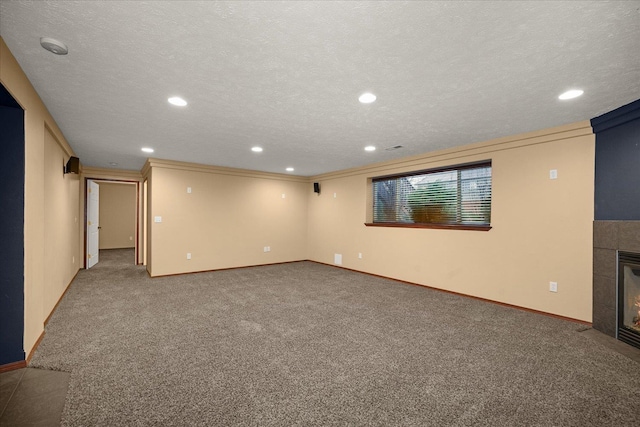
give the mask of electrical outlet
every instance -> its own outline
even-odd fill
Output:
[[[265,246],[264,249],[265,254],[266,252],[270,252],[271,248],[270,250],[270,246]]]
[[[133,240],[133,236],[129,236],[129,240],[132,241]]]
[[[187,193],[190,194],[192,193],[192,189],[191,187],[187,187]]]
[[[361,259],[362,259],[362,253],[358,253],[358,258]]]
[[[558,171],[555,169],[551,169],[549,172],[549,178],[553,180],[558,178]]]
[[[281,199],[285,199],[286,195],[285,193],[282,193],[281,197],[283,198]]]
[[[342,254],[334,254],[334,264],[338,265],[342,265]]]
[[[549,288],[550,292],[557,292],[558,290],[558,283],[556,282],[549,282]]]
[[[186,259],[189,260],[191,259],[191,253],[187,253],[186,255]]]
[[[75,256],[72,256],[72,264],[75,264]]]

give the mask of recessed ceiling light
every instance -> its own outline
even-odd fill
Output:
[[[375,95],[371,93],[362,93],[364,94],[360,95],[359,100],[362,103],[367,104],[372,103],[377,99]]]
[[[561,94],[558,98],[561,100],[566,100],[575,98],[581,96],[584,92],[583,90],[577,89],[573,89],[565,92]]]
[[[365,146],[365,151],[371,152],[376,150],[376,147],[374,146],[367,146],[366,148]]]
[[[46,37],[40,38],[40,43],[43,48],[57,55],[64,55],[68,54],[68,48],[65,43],[55,39]]]
[[[254,147],[253,147],[250,149],[254,152],[262,152],[264,148],[256,146]]]
[[[170,97],[169,99],[168,97],[168,102],[176,106],[186,106],[187,104],[187,102],[183,99],[179,97]]]
[[[154,151],[154,149],[152,148],[145,147],[140,150],[147,153],[153,153]]]
[[[294,168],[292,167],[287,167],[286,170],[288,172],[293,172],[294,170]]]

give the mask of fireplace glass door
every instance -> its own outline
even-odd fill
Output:
[[[634,346],[640,348],[640,254],[632,254],[619,252],[618,297],[618,338],[622,341]]]

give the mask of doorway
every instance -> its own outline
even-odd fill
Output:
[[[85,268],[91,268],[99,262],[101,252],[118,249],[132,249],[134,254],[131,263],[139,265],[139,199],[140,183],[136,181],[90,178],[85,178]]]

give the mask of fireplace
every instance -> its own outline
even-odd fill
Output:
[[[633,319],[638,315],[639,306],[634,313],[634,297],[629,294],[634,292],[632,286],[640,281],[639,273],[640,269],[640,221],[594,221],[593,236],[594,240],[593,253],[593,328],[605,334],[623,341],[637,347],[640,339],[640,332]],[[625,280],[625,272],[627,276],[627,292],[624,288]],[[634,343],[630,343],[630,338],[635,338]],[[625,291],[628,297],[625,299]],[[624,313],[626,308],[626,318]]]
[[[640,349],[640,254],[624,252],[618,252],[618,275],[617,328],[617,336],[619,340],[636,347]]]

